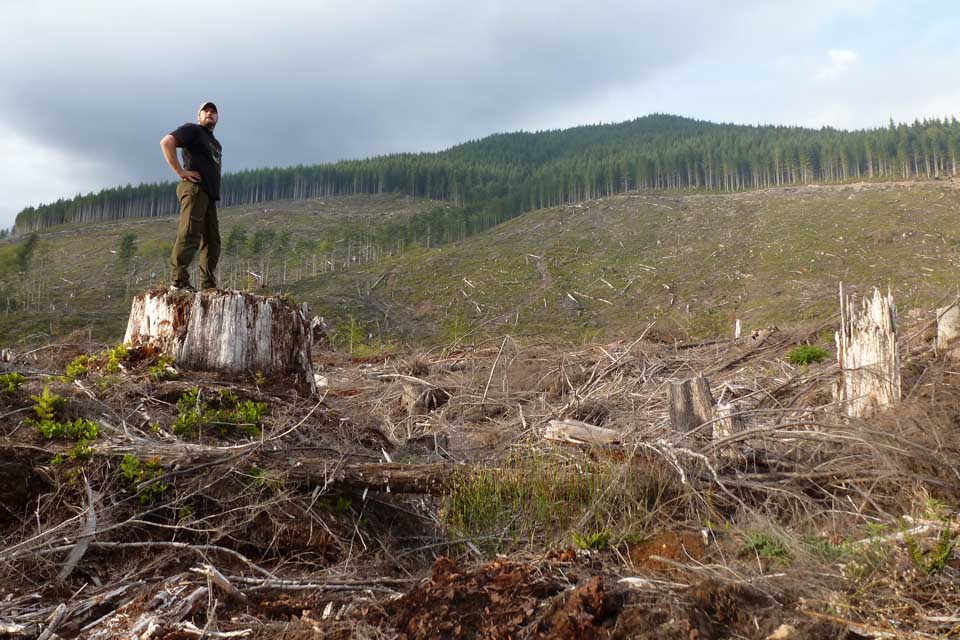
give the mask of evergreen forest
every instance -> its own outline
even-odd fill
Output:
[[[638,189],[676,189],[726,192],[816,182],[934,178],[956,175],[960,124],[955,118],[926,120],[858,131],[793,127],[720,124],[663,114],[654,114],[623,123],[582,126],[561,130],[496,134],[434,153],[403,153],[317,165],[258,169],[224,174],[220,206],[252,204],[268,201],[341,195],[399,193],[449,202],[456,208],[429,225],[437,242],[457,239],[481,231],[528,210],[571,203]],[[173,215],[177,209],[173,183],[153,183],[113,188],[22,210],[17,217],[12,234],[21,235],[63,224]]]

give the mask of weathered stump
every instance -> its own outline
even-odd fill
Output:
[[[842,283],[840,287],[841,309],[841,328],[836,334],[837,353],[841,374],[836,391],[837,399],[844,405],[847,415],[854,417],[862,417],[897,403],[901,396],[900,363],[896,339],[896,309],[890,292],[884,297],[876,287],[872,296],[863,300],[860,306],[854,296],[846,296]]]
[[[194,293],[181,291],[153,290],[134,297],[124,341],[132,345],[152,345],[183,369],[214,371],[232,374],[255,373],[293,377],[297,388],[309,395],[315,395],[316,389],[311,363],[311,330],[307,305],[296,306],[278,298],[269,298],[230,290],[206,290]]]
[[[680,433],[687,433],[714,419],[714,400],[709,387],[709,382],[703,375],[695,378],[671,382],[670,393],[670,418],[673,428]]]
[[[936,347],[937,351],[954,359],[960,359],[960,305],[955,304],[937,310],[937,330]]]
[[[424,381],[406,379],[401,381],[402,387],[402,401],[408,415],[414,417],[426,414],[446,404],[451,397],[449,392],[442,388],[436,387]]]

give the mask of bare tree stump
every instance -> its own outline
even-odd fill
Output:
[[[402,402],[409,416],[413,417],[426,414],[442,406],[448,402],[451,396],[446,390],[432,385],[424,381],[408,380],[401,380],[402,388]]]
[[[733,403],[718,403],[714,409],[713,438],[715,441],[732,435],[742,430],[742,425],[740,417],[737,413],[737,406]]]
[[[854,417],[862,417],[897,403],[901,397],[900,365],[896,337],[896,309],[890,292],[884,297],[876,287],[871,298],[866,298],[860,306],[854,296],[846,296],[842,283],[840,287],[841,309],[841,329],[836,334],[838,360],[841,371],[841,379],[837,386],[837,399],[844,405],[847,415]]]
[[[714,418],[714,400],[709,388],[709,380],[702,376],[690,379],[671,382],[670,393],[670,417],[673,428],[680,433],[688,433],[710,421]]]
[[[960,305],[955,304],[937,310],[937,329],[936,348],[938,352],[945,354],[949,357],[955,359],[960,359]]]
[[[312,345],[314,349],[330,349],[330,344],[327,332],[327,326],[322,317],[314,316],[310,323]]]
[[[209,290],[193,293],[180,291],[152,290],[134,297],[124,341],[132,345],[152,345],[184,369],[216,371],[233,374],[261,372],[265,375],[292,376],[302,392],[315,396],[316,389],[311,362],[311,330],[307,305],[296,306],[278,298],[266,298],[237,291]]]

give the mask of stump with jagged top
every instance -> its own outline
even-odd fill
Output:
[[[308,308],[305,304],[298,306],[280,298],[259,296],[238,291],[215,289],[197,292],[154,290],[137,295],[133,301],[124,342],[133,345],[154,346],[163,354],[172,358],[178,367],[189,370],[214,371],[230,374],[254,374],[260,371],[263,375],[288,377],[301,391],[314,396],[316,388],[311,365],[311,332]]]

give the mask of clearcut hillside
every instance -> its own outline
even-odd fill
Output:
[[[649,328],[650,335],[670,341],[730,335],[738,317],[746,329],[827,319],[837,312],[840,281],[857,291],[876,286],[891,288],[901,312],[943,304],[957,293],[960,273],[960,190],[951,182],[792,187],[725,195],[675,195],[659,193],[629,193],[527,213],[488,232],[448,246],[416,250],[353,269],[294,283],[292,291],[330,316],[339,317],[345,312],[364,321],[369,333],[426,341],[451,341],[470,331],[494,334],[506,331],[529,338],[559,337],[576,342],[638,335]]]
[[[479,336],[507,331],[530,340],[558,338],[575,342],[648,333],[667,341],[728,335],[739,317],[747,329],[829,318],[837,309],[837,286],[841,280],[854,288],[890,287],[901,310],[932,307],[954,297],[960,281],[960,191],[952,180],[778,188],[740,193],[708,195],[639,191],[533,211],[480,234],[437,233],[459,210],[450,205],[398,195],[348,196],[270,202],[222,210],[223,257],[220,269],[223,286],[263,293],[293,295],[326,319],[335,339],[354,347],[378,348],[388,343],[447,344],[469,333]],[[82,328],[107,341],[121,339],[131,298],[137,291],[163,284],[176,221],[169,218],[65,226],[0,245],[0,340],[4,344],[29,343]]]

